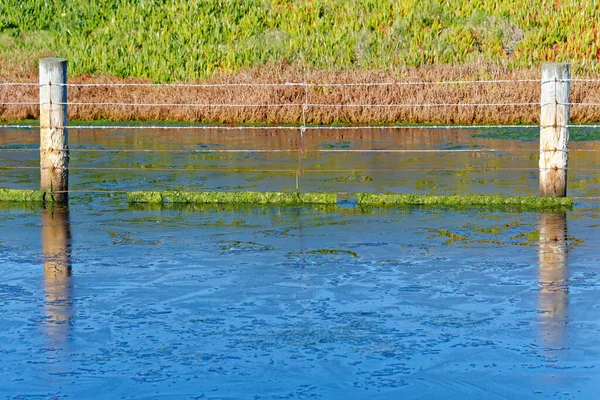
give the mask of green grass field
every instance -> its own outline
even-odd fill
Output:
[[[335,0],[204,0],[81,0],[70,2],[59,0],[0,0],[0,76],[11,77],[32,75],[37,68],[37,59],[42,56],[59,56],[69,59],[70,75],[94,74],[107,76],[149,78],[156,82],[190,81],[211,77],[216,73],[234,73],[241,68],[283,62],[317,70],[348,70],[401,71],[404,67],[449,64],[495,63],[513,69],[536,67],[543,61],[567,61],[573,63],[577,74],[588,75],[597,72],[600,55],[600,5],[597,1],[435,0],[361,0],[355,1]]]

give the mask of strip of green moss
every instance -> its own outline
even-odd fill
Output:
[[[131,203],[169,203],[200,204],[267,204],[290,205],[315,204],[337,204],[337,194],[333,193],[312,193],[280,192],[190,192],[166,191],[164,192],[132,192],[128,194],[128,201]]]
[[[357,193],[358,204],[362,206],[388,206],[411,205],[444,206],[475,206],[482,207],[515,206],[531,209],[572,208],[574,201],[570,198],[523,196],[485,195],[470,194],[466,195],[433,195],[411,194],[385,194]]]
[[[44,191],[38,190],[24,190],[4,189],[0,189],[0,201],[23,202],[35,202],[54,201],[54,197],[50,193],[46,194]]]

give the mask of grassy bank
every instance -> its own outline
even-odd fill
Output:
[[[25,62],[25,69],[35,69],[35,56],[41,54],[61,56],[71,60],[73,75],[98,74],[111,76],[149,78],[155,81],[190,81],[212,77],[217,72],[234,72],[244,67],[252,67],[270,62],[298,63],[313,70],[369,70],[400,71],[407,66],[468,64],[479,61],[504,64],[511,69],[536,66],[543,61],[567,61],[577,63],[579,72],[588,73],[596,71],[600,48],[597,17],[600,12],[600,4],[592,2],[534,0],[527,2],[520,1],[412,0],[397,1],[362,0],[358,1],[320,0],[240,0],[176,1],[136,0],[80,0],[76,2],[24,0],[17,2],[0,2],[0,51],[4,71]]]
[[[590,2],[536,0],[529,2],[485,0],[477,2],[462,0],[351,1],[319,0],[209,0],[205,1],[105,0],[81,0],[76,2],[23,0],[19,2],[0,1],[0,81],[37,81],[37,60],[47,55],[68,58],[70,81],[93,83],[121,80],[128,82],[314,82],[345,83],[395,81],[428,81],[478,79],[537,79],[542,61],[567,61],[573,64],[575,76],[593,76],[599,71],[600,47],[600,24],[596,23],[600,5]],[[71,88],[69,95],[72,102],[191,103],[264,104],[268,107],[185,107],[71,106],[71,119],[156,120],[175,120],[238,123],[298,123],[304,119],[301,106],[273,106],[277,104],[296,104],[304,101],[304,89],[295,87],[260,88],[87,88]],[[326,86],[310,89],[309,97],[312,104],[526,103],[539,101],[539,83],[345,88]],[[478,107],[314,107],[305,114],[308,123],[531,123],[537,121],[539,110],[534,106]],[[37,118],[37,106],[0,106],[0,121]],[[0,102],[30,101],[36,98],[36,88],[10,87],[0,91]],[[579,83],[573,87],[573,102],[597,102],[598,83]],[[579,107],[572,109],[574,122],[600,121],[600,107]]]

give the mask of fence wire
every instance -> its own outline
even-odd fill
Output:
[[[277,130],[298,130],[303,129],[304,131],[321,130],[433,130],[473,130],[496,129],[532,129],[554,127],[554,125],[544,126],[530,124],[524,125],[516,125],[512,124],[498,125],[343,125],[304,125],[251,125],[233,126],[211,125],[140,125],[136,124],[128,125],[99,125],[92,124],[88,125],[80,125],[54,126],[54,128],[76,130],[137,130],[141,129],[150,130],[199,130],[246,131]],[[11,129],[30,129],[35,130],[43,128],[50,128],[31,124],[0,124],[0,128]],[[600,124],[569,124],[561,127],[570,128],[600,129]]]
[[[55,83],[54,86],[79,87],[137,87],[158,88],[162,87],[183,88],[203,88],[260,87],[359,87],[371,86],[373,87],[382,86],[417,86],[440,85],[470,85],[493,84],[547,83],[560,82],[599,83],[600,79],[590,78],[577,78],[544,80],[531,78],[533,79],[499,79],[477,80],[458,80],[436,81],[398,81],[376,82],[354,82],[350,83],[340,82],[258,82],[235,82],[213,83],[162,83],[128,82],[130,83],[116,82],[80,83]],[[12,86],[39,87],[51,85],[47,83],[25,82],[0,82],[0,86]]]
[[[452,86],[507,84],[572,82],[599,83],[600,79],[574,78],[568,79],[543,81],[539,79],[428,81],[402,81],[339,83],[289,82],[267,83],[120,83],[116,82],[98,83],[68,83],[54,85],[75,88],[99,87],[132,88],[136,87],[149,88],[284,88],[295,87],[303,89],[303,101],[283,103],[218,103],[106,102],[81,101],[53,104],[88,107],[163,107],[256,108],[301,108],[301,125],[257,126],[181,125],[74,125],[54,128],[67,128],[73,130],[135,130],[139,129],[162,130],[205,130],[257,132],[263,130],[297,131],[299,139],[297,148],[285,149],[89,149],[85,148],[53,149],[61,152],[116,153],[223,153],[237,154],[258,153],[298,153],[297,168],[258,168],[250,170],[232,167],[214,168],[147,167],[85,167],[71,166],[68,170],[79,171],[195,171],[250,173],[284,173],[295,174],[296,189],[299,189],[299,177],[303,174],[327,173],[386,172],[408,172],[465,171],[465,168],[431,168],[427,167],[407,168],[389,168],[321,169],[303,168],[303,154],[308,152],[321,153],[383,153],[400,154],[439,153],[443,154],[478,153],[500,154],[517,152],[537,153],[537,149],[343,149],[306,149],[304,141],[306,132],[324,130],[359,130],[370,131],[411,129],[417,130],[452,129],[477,130],[488,129],[536,129],[540,125],[457,125],[399,126],[395,125],[369,126],[331,126],[307,124],[307,112],[311,109],[330,108],[421,108],[524,107],[553,105],[595,107],[600,106],[598,102],[543,103],[538,102],[442,103],[310,103],[310,89],[317,88],[431,86]],[[469,167],[467,171],[542,171],[537,167],[516,168],[506,167]],[[50,85],[45,83],[19,82],[0,82],[1,87],[44,87]],[[7,124],[0,127],[8,129],[35,130],[44,128],[34,124]],[[0,106],[33,106],[41,103],[29,101],[3,101]],[[126,191],[82,190],[69,190],[70,193],[123,193]],[[10,148],[0,148],[0,152],[38,152],[39,148],[18,149]],[[0,169],[40,170],[40,167],[7,165]],[[600,125],[570,124],[564,127],[598,129]],[[597,171],[596,168],[568,167],[563,170]],[[593,149],[573,149],[569,151],[591,152]]]

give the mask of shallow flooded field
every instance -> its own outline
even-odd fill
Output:
[[[0,257],[4,278],[0,285],[0,394],[6,398],[195,398],[218,399],[343,398],[474,398],[595,398],[600,386],[600,253],[598,200],[582,198],[599,195],[598,155],[598,142],[573,142],[570,159],[569,192],[578,198],[573,209],[565,212],[520,212],[511,209],[441,208],[359,209],[349,193],[360,191],[423,193],[476,193],[535,194],[537,190],[536,143],[472,137],[472,131],[409,131],[305,133],[299,189],[339,191],[344,199],[337,207],[175,206],[130,206],[118,191],[178,189],[195,190],[295,190],[298,153],[125,153],[72,151],[71,200],[68,209],[0,203]],[[70,146],[75,149],[298,149],[299,139],[283,132],[259,133],[241,138],[239,132],[81,131],[71,132]],[[314,150],[371,149],[498,149],[498,153],[364,153],[318,152]],[[3,169],[0,187],[36,189],[39,176],[37,170]],[[35,133],[27,131],[0,131],[0,147],[25,150],[37,147]],[[0,152],[0,166],[37,166],[36,151]],[[77,190],[108,190],[116,193],[84,193]]]

